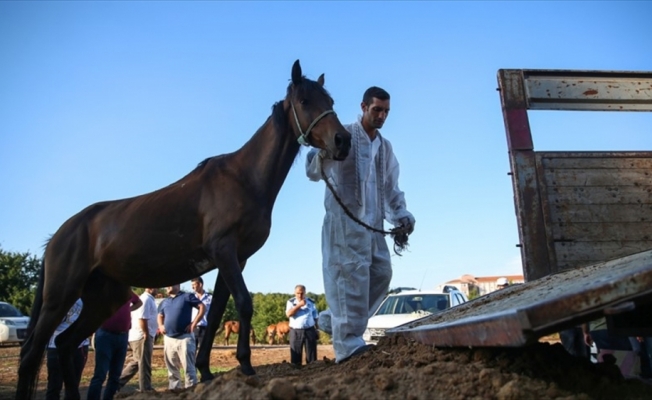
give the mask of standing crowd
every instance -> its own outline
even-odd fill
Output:
[[[95,368],[88,389],[87,400],[111,400],[137,373],[139,378],[138,385],[140,393],[154,391],[152,384],[152,358],[155,338],[158,333],[163,335],[164,360],[168,371],[169,389],[179,389],[197,384],[197,375],[195,371],[196,350],[206,327],[206,320],[205,316],[213,296],[203,290],[203,281],[201,277],[192,280],[193,293],[187,293],[181,290],[179,284],[167,287],[167,297],[157,306],[155,299],[157,288],[146,288],[140,296],[132,292],[131,298],[100,326],[93,336],[94,340]],[[79,316],[83,307],[82,299],[78,299],[57,328],[51,338],[47,351],[47,362],[48,380],[45,400],[59,400],[64,385],[55,342],[55,338],[72,324]],[[81,343],[74,359],[77,387],[86,363],[90,341],[88,339]],[[127,359],[127,350],[131,348],[131,356]],[[181,368],[184,372],[183,383],[181,377]]]

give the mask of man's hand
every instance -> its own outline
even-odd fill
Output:
[[[306,301],[307,300],[303,299],[297,302],[297,306],[302,307],[306,305]]]
[[[407,233],[410,234],[414,231],[414,228],[415,222],[413,221],[408,217],[403,217],[399,219],[399,226],[406,228]]]
[[[166,332],[164,325],[164,318],[163,314],[158,314],[157,319],[158,327],[158,331],[165,336]]]

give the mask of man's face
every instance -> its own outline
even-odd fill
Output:
[[[172,294],[173,295],[177,294],[180,290],[180,285],[172,285],[174,286],[170,286],[166,289],[168,290],[168,294]]]
[[[191,285],[193,291],[199,293],[201,293],[203,288],[203,284],[195,281],[196,282],[192,282]]]
[[[366,105],[364,102],[362,103],[363,117],[362,117],[366,124],[367,125],[375,129],[381,129],[390,111],[390,100],[380,100],[374,97],[370,105]]]
[[[303,288],[299,287],[295,289],[295,295],[298,300],[302,300],[304,298],[305,294],[305,292]]]

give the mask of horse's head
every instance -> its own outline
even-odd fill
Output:
[[[292,81],[288,88],[286,99],[286,109],[290,109],[291,124],[298,138],[299,143],[323,149],[329,152],[335,160],[342,160],[346,158],[351,146],[351,135],[343,126],[333,110],[334,101],[324,88],[324,74],[320,76],[316,82],[303,77],[299,60],[293,64],[291,75]]]

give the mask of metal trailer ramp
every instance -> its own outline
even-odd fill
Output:
[[[533,281],[496,291],[435,315],[431,315],[387,331],[386,335],[401,335],[425,344],[441,347],[520,347],[537,341],[541,337],[600,317],[605,315],[609,317],[637,309],[648,308],[652,300],[652,249],[613,260],[555,274]]]
[[[652,151],[648,148],[638,151],[536,151],[529,121],[529,112],[546,110],[557,112],[572,111],[585,113],[587,120],[600,112],[613,113],[638,113],[652,112],[652,72],[548,70],[520,70],[500,69],[498,73],[498,83],[508,148],[520,244],[525,280],[529,281],[566,270],[585,266],[652,249]],[[622,128],[611,133],[616,137],[627,134],[628,127],[625,123]]]
[[[630,336],[652,336],[652,151],[622,152],[543,152],[535,151],[528,116],[530,110],[569,110],[593,112],[652,112],[652,72],[500,69],[497,76],[508,147],[522,259],[526,283],[491,293],[439,314],[426,317],[387,331],[387,335],[404,335],[423,343],[441,347],[494,346],[518,347],[537,341],[541,337],[606,315],[609,332]]]

